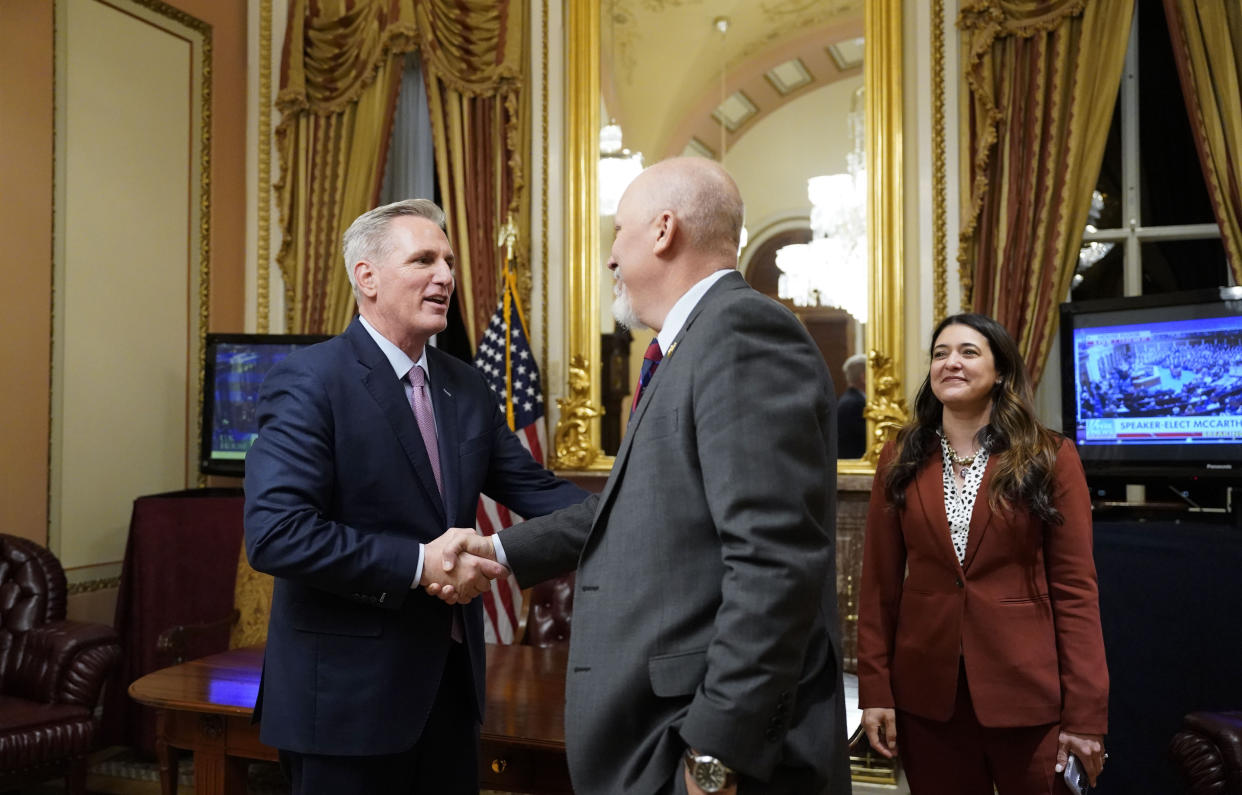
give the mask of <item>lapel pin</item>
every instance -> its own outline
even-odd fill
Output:
[[[675,350],[679,342],[675,341],[670,345],[668,352],[664,356],[671,356]]]

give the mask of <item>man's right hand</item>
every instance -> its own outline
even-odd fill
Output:
[[[478,534],[471,528],[451,528],[440,537],[424,546],[425,556],[420,584],[431,594],[451,604],[466,604],[476,596],[490,589],[492,580],[507,573],[507,569],[495,561],[495,554],[490,540]]]
[[[863,710],[862,724],[871,745],[878,753],[887,758],[893,758],[897,753],[897,732],[895,716],[895,710],[890,708],[869,708]]]

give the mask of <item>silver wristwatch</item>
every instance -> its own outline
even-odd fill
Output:
[[[685,752],[685,764],[690,775],[698,787],[708,793],[715,793],[720,792],[734,784],[736,779],[734,771],[725,765],[718,759],[712,756],[699,754],[691,748],[687,748]]]

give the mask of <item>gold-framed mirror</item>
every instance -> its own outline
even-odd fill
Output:
[[[553,467],[565,470],[608,470],[613,461],[601,448],[602,426],[601,284],[603,263],[599,211],[598,169],[601,120],[601,10],[616,11],[627,0],[583,0],[566,5],[566,227],[565,256],[567,383],[558,402],[559,416],[553,440]],[[867,451],[863,458],[839,461],[840,474],[872,474],[880,446],[905,419],[903,373],[902,270],[902,95],[901,0],[868,0],[861,4],[866,57],[862,69],[866,178],[867,322],[862,327],[862,349],[867,355]],[[791,4],[806,8],[817,0]],[[614,35],[608,35],[610,49],[616,47]],[[728,146],[722,133],[720,153]],[[668,154],[660,151],[651,162]]]

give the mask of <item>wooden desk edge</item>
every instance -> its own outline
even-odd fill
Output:
[[[253,707],[243,707],[232,705],[217,704],[210,702],[180,700],[142,694],[140,686],[153,674],[148,674],[131,683],[127,690],[129,697],[143,705],[158,709],[187,711],[204,714],[215,714],[229,716],[251,717],[253,713]]]
[[[493,733],[485,730],[480,733],[480,740],[485,743],[489,742],[512,748],[518,748],[526,750],[559,752],[563,754],[566,750],[564,742],[551,741],[528,738],[520,738],[510,735]]]

